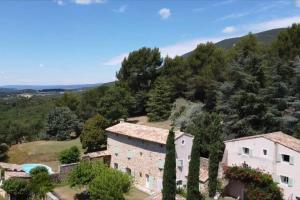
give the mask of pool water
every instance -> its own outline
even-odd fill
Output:
[[[48,166],[41,164],[23,164],[22,166],[22,170],[29,174],[31,170],[37,167],[41,167],[39,166],[45,167],[48,171],[49,174],[53,174],[53,173],[52,169]]]

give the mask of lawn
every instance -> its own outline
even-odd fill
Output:
[[[54,189],[54,192],[60,199],[65,200],[71,200],[73,199],[75,194],[79,193],[84,190],[81,189],[71,188],[68,186],[61,186],[63,187],[58,187]],[[125,200],[142,200],[149,196],[146,193],[142,192],[137,189],[133,187],[129,192],[129,193],[125,195]]]
[[[81,150],[83,152],[79,138],[78,139],[67,141],[38,141],[19,144],[11,146],[11,147],[8,153],[8,158],[7,162],[12,163],[20,164],[27,163],[40,163],[45,164],[49,166],[55,171],[58,169],[58,156],[61,151],[75,145],[76,146],[78,146]]]

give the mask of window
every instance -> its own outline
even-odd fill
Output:
[[[118,169],[118,163],[114,163],[114,169]]]
[[[177,182],[176,180],[176,185],[178,186],[182,186],[183,183],[182,180],[178,180]]]
[[[142,172],[139,172],[139,176],[142,177]]]
[[[127,174],[130,175],[132,174],[131,169],[129,168],[127,168],[125,169]]]
[[[280,176],[281,183],[285,184],[289,184],[289,177],[284,176]]]
[[[185,144],[185,140],[182,140],[181,143],[183,146]]]
[[[290,161],[290,156],[285,154],[282,154],[282,161],[287,162],[289,163]]]
[[[189,162],[191,159],[191,155],[189,155],[188,158]]]
[[[267,150],[265,149],[263,149],[263,154],[266,155],[267,155]]]
[[[296,197],[296,200],[300,200],[300,197]]]
[[[144,153],[140,152],[140,156],[144,155],[142,154]]]
[[[243,154],[248,155],[250,154],[250,152],[249,148],[245,147],[243,147]]]

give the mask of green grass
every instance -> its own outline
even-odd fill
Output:
[[[79,138],[78,139],[67,141],[38,141],[25,143],[21,144],[13,145],[10,149],[8,153],[8,158],[7,162],[19,164],[28,163],[40,163],[45,164],[53,168],[53,170],[57,170],[58,164],[59,164],[58,160],[58,156],[61,151],[71,147],[72,146],[78,146],[81,151],[83,152]]]

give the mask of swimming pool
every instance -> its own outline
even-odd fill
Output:
[[[53,173],[52,169],[48,166],[47,165],[39,164],[27,163],[29,164],[23,164],[22,166],[22,170],[29,174],[31,170],[37,167],[41,167],[39,166],[45,167],[48,171],[49,174],[53,174]]]

